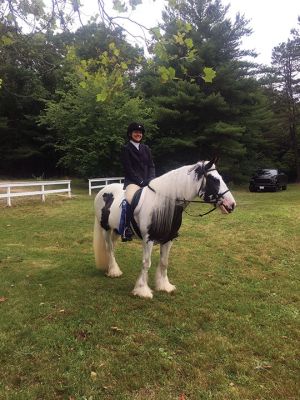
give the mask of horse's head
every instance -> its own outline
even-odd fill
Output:
[[[201,161],[192,167],[189,172],[194,171],[196,179],[201,182],[199,187],[198,194],[206,203],[209,203],[219,207],[223,214],[227,214],[233,212],[236,205],[234,198],[221,176],[218,172],[214,164],[215,160],[209,161]]]

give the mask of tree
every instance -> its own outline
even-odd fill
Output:
[[[63,153],[61,149],[57,144],[58,138],[58,132],[54,129],[48,131],[44,125],[37,125],[36,120],[49,100],[59,101],[58,88],[62,93],[70,88],[69,82],[65,77],[74,71],[74,61],[70,61],[71,49],[76,49],[78,60],[86,59],[86,64],[78,62],[77,73],[80,77],[77,85],[85,86],[85,80],[91,77],[90,70],[97,71],[98,91],[95,95],[102,101],[114,90],[118,93],[119,85],[105,86],[109,81],[104,75],[109,73],[115,84],[118,80],[122,85],[124,75],[133,76],[135,70],[141,61],[141,49],[129,45],[124,39],[120,30],[112,31],[101,25],[91,24],[78,29],[75,33],[67,32],[55,34],[51,32],[45,34],[38,32],[27,34],[17,33],[15,27],[1,25],[0,37],[6,37],[12,40],[2,40],[0,56],[0,76],[2,76],[2,87],[0,91],[0,116],[1,120],[0,143],[0,169],[2,174],[26,175],[30,174],[39,175],[48,175],[60,172],[55,166]],[[102,77],[102,88],[99,85],[101,78],[101,62],[107,66]],[[121,61],[117,68],[112,67],[117,56]],[[61,167],[67,163],[60,162]]]
[[[286,149],[286,155],[291,151],[293,155],[293,161],[296,179],[299,183],[300,181],[299,139],[297,129],[297,124],[299,127],[299,111],[300,89],[300,30],[293,29],[292,32],[292,38],[274,48],[272,54],[272,64],[274,71],[271,77],[271,87],[274,94],[274,108],[276,106],[278,118],[280,115],[280,124],[283,130],[288,132],[288,141],[289,145]]]
[[[163,85],[157,85],[155,78],[155,71],[150,72],[148,76],[144,73],[141,83],[141,90],[155,105],[160,133],[154,140],[154,154],[159,154],[159,164],[166,163],[166,155],[174,154],[172,158],[179,164],[194,161],[216,154],[220,155],[223,173],[239,182],[247,177],[263,156],[263,149],[266,145],[263,133],[267,128],[266,122],[269,118],[268,103],[257,82],[250,74],[251,64],[241,60],[244,55],[253,55],[252,51],[239,50],[243,36],[252,33],[244,16],[237,15],[234,22],[225,16],[229,7],[224,7],[219,0],[188,0],[175,2],[165,11],[162,38],[156,46],[160,49],[153,61],[166,71],[174,70],[175,80],[167,82]],[[217,72],[211,83],[206,83],[203,72],[206,67],[210,67]],[[176,166],[170,160],[168,167]],[[256,118],[257,112],[261,116],[260,120]]]
[[[65,84],[56,91],[55,98],[46,102],[46,110],[40,118],[40,124],[57,132],[58,138],[56,148],[61,152],[60,165],[64,166],[69,172],[84,177],[119,173],[120,167],[118,153],[125,140],[125,133],[126,127],[132,120],[136,119],[146,124],[148,134],[155,130],[155,126],[152,120],[152,111],[143,100],[134,95],[133,78],[137,61],[140,57],[140,50],[129,46],[118,32],[114,32],[102,27],[106,33],[107,42],[101,44],[101,48],[94,52],[93,58],[81,58],[81,54],[88,55],[82,45],[81,39],[76,38],[74,47],[70,47],[67,62],[69,71],[66,76]],[[83,33],[81,28],[79,36]]]
[[[82,16],[82,11],[85,5],[78,0],[47,0],[47,3],[40,0],[32,0],[28,1],[20,0],[2,0],[0,3],[0,21],[6,25],[12,27],[19,32],[26,32],[30,33],[39,32],[58,32],[74,30],[74,26],[83,26],[86,22]],[[90,17],[90,22],[101,23],[107,28],[111,30],[124,29],[120,24],[125,20],[129,23],[134,24],[140,27],[142,39],[147,40],[145,32],[150,30],[139,22],[131,19],[130,14],[138,5],[142,3],[142,0],[113,0],[109,2],[105,2],[102,0],[88,0],[93,9],[98,8],[99,13]],[[139,37],[132,34],[129,29],[127,33],[134,37]]]
[[[15,28],[0,24],[0,64],[0,75],[2,79],[2,84],[0,92],[0,117],[6,121],[0,132],[0,168],[3,174],[25,175],[29,173],[40,174],[54,174],[57,159],[53,145],[55,138],[44,129],[38,127],[35,121],[44,105],[43,99],[49,98],[60,80],[62,80],[64,72],[61,66],[64,53],[62,40],[49,34],[36,33],[28,35],[16,34]]]

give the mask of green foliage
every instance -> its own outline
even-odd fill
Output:
[[[89,52],[83,48],[80,39],[86,44],[87,30],[95,32],[94,27],[90,26],[78,32],[78,44],[69,48],[66,60],[68,72],[65,78],[65,84],[56,91],[56,97],[46,103],[45,113],[40,118],[40,124],[48,127],[57,133],[58,139],[56,146],[61,155],[59,164],[74,174],[84,177],[120,173],[120,163],[118,154],[125,139],[126,126],[134,119],[145,123],[147,130],[147,136],[151,138],[151,133],[155,127],[151,117],[152,111],[145,103],[142,98],[134,94],[132,87],[135,70],[140,55],[137,49],[133,49],[121,39],[117,32],[114,36],[109,30],[97,53],[91,48]],[[101,26],[99,31],[95,30],[98,38],[101,31]],[[83,59],[82,55],[89,57]]]
[[[285,150],[281,156],[282,160],[284,158],[286,163],[293,171],[298,182],[300,182],[300,163],[299,159],[300,151],[300,120],[298,110],[300,106],[299,100],[300,92],[300,79],[299,75],[300,67],[300,30],[294,29],[292,38],[274,48],[272,54],[272,65],[273,69],[272,73],[268,75],[268,81],[269,87],[273,93],[273,108],[276,109],[277,121],[287,140],[284,146]],[[280,134],[278,146],[282,140],[282,133]],[[279,148],[279,155],[283,150]]]
[[[83,85],[82,84],[82,61],[75,73],[68,76],[68,90],[57,92],[58,100],[47,102],[45,114],[40,119],[41,124],[51,127],[58,133],[59,138],[56,147],[61,153],[60,164],[73,173],[83,177],[98,176],[105,176],[120,172],[120,163],[118,154],[125,141],[126,126],[133,120],[139,120],[147,126],[147,135],[151,136],[154,126],[151,118],[152,110],[147,107],[142,99],[129,97],[129,89],[113,82],[111,75],[105,83],[105,88],[110,87],[109,91],[105,92],[103,88],[103,77],[99,80],[99,71],[89,74]]]
[[[160,77],[162,83],[165,83],[169,81],[169,80],[173,80],[175,77],[175,69],[171,67],[167,68],[164,66],[160,66],[159,65],[158,70]]]
[[[49,136],[45,130],[37,127],[35,120],[44,104],[43,99],[49,97],[53,89],[61,79],[63,72],[61,65],[63,54],[62,43],[57,40],[50,35],[44,35],[40,33],[27,35],[18,34],[14,28],[0,24],[0,37],[6,36],[12,39],[10,42],[0,43],[0,74],[2,81],[2,87],[0,93],[0,118],[5,119],[7,123],[0,133],[0,169],[2,174],[7,173],[19,176],[30,174],[54,173],[57,156],[54,152],[53,143],[55,139],[53,135]]]
[[[0,116],[8,121],[0,136],[0,171],[8,171],[12,174],[25,174],[31,171],[35,174],[54,173],[54,167],[60,157],[65,154],[65,147],[61,145],[60,131],[55,129],[48,132],[44,126],[37,126],[36,119],[49,100],[58,101],[61,93],[66,93],[72,87],[78,85],[78,95],[85,93],[90,89],[94,96],[90,108],[97,102],[109,102],[112,96],[123,90],[125,84],[128,89],[140,55],[140,50],[131,46],[125,42],[120,34],[107,30],[102,26],[94,24],[78,30],[75,34],[45,35],[41,34],[25,35],[14,35],[14,43],[4,45],[0,56],[1,60],[0,74],[3,78],[3,87],[0,93]],[[66,166],[70,165],[64,159],[59,164]],[[5,32],[16,32],[3,27]],[[84,101],[89,101],[90,96],[84,96]],[[130,95],[125,99],[130,101]],[[70,155],[69,159],[75,158]],[[60,172],[61,168],[55,171]]]
[[[251,65],[239,60],[246,53],[239,50],[239,45],[243,37],[252,31],[247,27],[247,21],[238,15],[233,23],[226,15],[227,9],[218,1],[201,0],[196,2],[169,2],[169,7],[164,14],[163,34],[157,35],[158,39],[155,48],[155,64],[148,69],[153,71],[157,68],[159,79],[165,84],[158,86],[152,77],[142,78],[141,91],[152,100],[161,134],[153,139],[154,152],[157,156],[157,166],[163,171],[182,164],[216,155],[220,156],[222,169],[228,178],[237,181],[246,180],[259,161],[267,160],[264,155],[267,148],[266,134],[268,129],[266,120],[270,123],[272,113],[267,111],[268,104],[257,82],[249,77]],[[172,154],[175,160],[171,160],[166,154]],[[256,114],[264,115],[261,119],[256,118]]]
[[[203,70],[204,74],[203,78],[204,82],[208,83],[212,83],[212,82],[216,75],[216,73],[212,68],[206,67]]]
[[[255,72],[253,64],[241,60],[254,52],[239,49],[242,39],[251,33],[247,20],[238,13],[233,21],[227,16],[228,6],[224,6],[220,0],[171,0],[163,14],[163,25],[151,29],[153,39],[148,48],[154,56],[144,60],[142,49],[129,45],[115,19],[104,13],[104,2],[97,2],[102,12],[103,24],[91,23],[73,33],[67,32],[73,15],[80,17],[80,1],[72,1],[71,11],[68,15],[66,0],[60,1],[61,11],[58,17],[55,5],[52,16],[44,14],[42,2],[14,0],[13,4],[17,13],[9,15],[6,0],[0,6],[3,17],[0,27],[0,119],[1,123],[0,142],[0,168],[14,174],[18,171],[34,171],[35,175],[52,170],[57,161],[65,173],[94,176],[119,172],[118,152],[123,142],[126,126],[133,118],[145,123],[157,166],[159,172],[217,154],[221,157],[220,165],[228,177],[237,181],[247,180],[252,171],[259,166],[281,166],[294,170],[289,131],[290,119],[285,111],[289,105],[282,89],[284,84],[282,59],[296,53],[285,45],[276,51],[278,64],[277,79],[268,90],[252,77]],[[114,1],[115,7],[121,12],[135,8],[141,0]],[[19,21],[26,16],[34,31],[22,35]],[[295,72],[293,89],[298,97],[299,81]],[[295,120],[294,138],[298,139],[299,121]],[[294,29],[293,43],[299,43],[299,32]],[[53,29],[60,26],[65,33],[54,34]],[[299,108],[297,101],[294,108],[296,116]]]
[[[113,8],[117,11],[119,12],[123,12],[127,11],[126,3],[119,0],[113,0]]]

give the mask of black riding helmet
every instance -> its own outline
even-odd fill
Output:
[[[127,136],[130,140],[131,138],[131,133],[134,131],[139,131],[143,133],[144,135],[145,131],[144,127],[143,125],[136,122],[134,122],[130,124],[127,129]]]

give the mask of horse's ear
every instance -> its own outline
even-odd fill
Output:
[[[197,163],[191,167],[188,171],[188,175],[190,175],[192,171],[193,172],[199,165],[199,163]]]
[[[188,176],[191,172],[195,171],[195,173],[197,177],[198,180],[204,175],[205,171],[204,163],[202,162],[197,162],[195,165],[188,170]]]
[[[217,163],[219,158],[216,156],[215,156],[205,165],[205,169],[206,171],[209,170],[212,166],[212,165]]]

